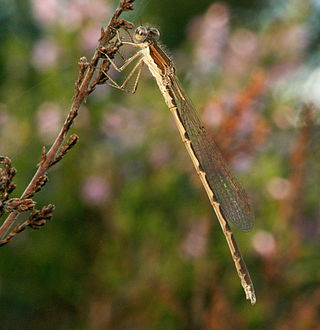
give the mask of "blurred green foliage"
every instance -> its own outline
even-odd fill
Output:
[[[1,249],[0,268],[0,329],[312,329],[319,328],[320,273],[319,256],[320,211],[319,206],[319,115],[317,110],[319,82],[316,41],[319,37],[318,28],[312,23],[319,6],[317,1],[228,1],[215,3],[208,0],[190,1],[136,1],[137,10],[124,16],[136,24],[148,22],[160,28],[163,42],[170,50],[183,84],[237,175],[252,197],[256,213],[256,224],[251,233],[235,233],[256,288],[257,304],[253,307],[246,301],[224,238],[160,93],[149,74],[144,74],[136,95],[129,95],[105,86],[97,89],[82,108],[72,131],[80,136],[80,142],[49,175],[49,182],[36,198],[38,205],[56,204],[53,221],[39,231],[26,230]],[[102,24],[108,21],[117,2],[104,0],[84,1],[4,1],[0,2],[0,154],[10,157],[17,170],[15,196],[19,195],[31,179],[40,158],[42,145],[50,145],[62,124],[72,98],[78,58],[93,54]],[[302,105],[312,101],[316,106],[312,110]],[[114,74],[118,82],[124,78]]]

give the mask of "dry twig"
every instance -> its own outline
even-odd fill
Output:
[[[6,213],[10,213],[0,228],[0,246],[7,243],[18,233],[24,230],[27,226],[36,229],[43,225],[52,217],[53,205],[44,206],[41,210],[33,210],[30,216],[25,222],[11,230],[7,235],[7,233],[19,214],[23,211],[29,210],[34,208],[35,204],[30,198],[44,186],[48,179],[46,174],[49,168],[61,160],[66,153],[75,145],[78,140],[77,136],[73,135],[65,142],[66,137],[72,125],[81,105],[94,90],[96,85],[106,82],[106,77],[105,73],[109,68],[109,62],[101,58],[100,51],[102,47],[109,57],[113,58],[121,45],[119,40],[112,42],[111,41],[116,35],[116,31],[121,28],[127,30],[132,28],[133,24],[118,17],[125,11],[133,10],[133,2],[136,0],[120,0],[119,6],[115,11],[108,25],[101,29],[101,35],[98,41],[98,45],[89,63],[83,56],[79,62],[80,69],[76,83],[75,93],[69,112],[63,126],[48,152],[43,146],[41,159],[36,172],[20,198],[13,199],[9,199],[9,195],[15,187],[12,179],[16,171],[12,168],[10,159],[6,157],[0,157],[0,161],[3,167],[0,172],[0,216]]]

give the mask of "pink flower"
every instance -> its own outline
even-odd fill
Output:
[[[83,30],[80,36],[79,43],[81,47],[85,50],[90,50],[94,49],[97,45],[97,40],[99,39],[101,31],[101,28],[99,24],[94,25],[90,25],[86,26]]]
[[[74,0],[69,4],[68,9],[68,14],[69,14],[73,11],[77,11],[81,14],[83,18],[88,18],[92,19],[96,21],[105,19],[111,9],[110,3],[105,2],[107,1],[101,0],[97,0],[93,1],[89,0]]]
[[[212,68],[222,56],[229,32],[229,11],[227,5],[220,3],[216,3],[211,5],[205,15],[196,21],[191,29],[193,41],[196,45],[195,52],[196,64],[200,71],[205,72]]]
[[[276,243],[274,236],[270,233],[266,231],[260,230],[254,236],[252,240],[252,245],[258,254],[265,258],[270,257],[275,253],[277,248]]]
[[[151,163],[155,166],[153,167],[158,168],[169,161],[171,154],[167,144],[162,142],[154,146],[154,147],[150,152],[149,156]]]
[[[186,258],[197,258],[201,256],[205,251],[207,245],[209,229],[209,222],[205,219],[199,219],[199,220],[191,224],[189,231],[186,236],[182,243],[181,249],[183,254]]]
[[[120,152],[127,149],[134,148],[141,144],[145,140],[146,127],[148,120],[144,115],[142,111],[138,112],[128,108],[120,107],[116,107],[113,112],[112,110],[106,113],[101,125],[101,130],[109,139],[113,139],[113,146],[116,146],[116,150]]]
[[[289,197],[291,193],[291,184],[289,180],[283,178],[277,177],[275,177],[269,181],[267,185],[267,189],[269,193],[273,198],[277,200],[281,200],[285,199]]]
[[[43,103],[39,109],[37,115],[37,122],[38,130],[45,143],[51,142],[53,138],[58,132],[61,126],[61,109],[57,104],[53,103]]]
[[[66,29],[74,31],[81,26],[88,20],[102,21],[107,15],[111,7],[103,1],[77,0],[71,0],[67,1],[61,0],[32,0],[32,6],[34,15],[40,24],[45,26],[55,24],[59,24]]]
[[[110,187],[106,181],[106,179],[102,177],[94,176],[92,176],[87,178],[85,182],[83,183],[81,191],[82,198],[87,204],[92,205],[97,205],[102,204],[106,202],[110,195]]]
[[[232,158],[232,167],[238,171],[236,172],[242,173],[246,173],[251,169],[252,165],[252,161],[251,157],[244,153],[236,153]]]
[[[225,74],[230,74],[231,72],[233,77],[235,74],[240,75],[245,74],[249,68],[253,66],[255,62],[259,55],[259,39],[257,35],[250,31],[245,29],[237,29],[234,33],[229,40],[229,51],[226,53],[224,61],[224,70]]]
[[[32,61],[33,65],[38,69],[44,69],[48,67],[52,66],[56,64],[59,57],[60,50],[57,45],[53,40],[45,39],[38,41],[33,50],[32,59]]]
[[[205,106],[203,116],[205,123],[210,126],[215,127],[215,128],[219,126],[223,118],[224,114],[224,110],[221,104],[218,102],[214,100],[210,100]]]
[[[59,16],[59,8],[58,6],[59,4],[57,0],[32,0],[32,3],[33,13],[35,17],[41,24],[45,25],[54,23],[58,18]]]

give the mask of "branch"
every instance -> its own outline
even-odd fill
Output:
[[[108,44],[108,48],[105,50],[112,59],[121,45],[121,41],[110,42],[116,35],[116,31],[122,28],[127,30],[133,27],[131,23],[119,18],[122,13],[126,11],[133,10],[133,2],[136,0],[120,0],[119,6],[115,11],[108,25],[101,29],[101,35],[98,41],[98,45],[89,64],[85,58],[81,58],[79,64],[80,68],[76,84],[75,94],[67,117],[61,129],[52,145],[48,151],[43,147],[41,160],[39,164],[36,172],[20,198],[22,200],[29,198],[41,189],[47,180],[46,174],[49,168],[61,160],[64,155],[76,144],[78,137],[74,135],[70,137],[66,143],[64,144],[67,135],[72,125],[81,105],[95,88],[96,85],[105,81],[105,74],[101,74],[108,71],[109,66],[104,59],[99,68],[100,53],[100,49]],[[4,237],[19,214],[19,210],[15,208],[8,216],[0,228],[0,238]],[[30,225],[30,218],[21,225],[17,227],[0,242],[4,244],[8,242],[12,237],[25,228]],[[93,77],[97,70],[99,70],[97,77],[93,81]],[[5,158],[3,156],[0,160]]]

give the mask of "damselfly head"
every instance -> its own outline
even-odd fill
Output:
[[[134,37],[137,42],[140,43],[153,40],[157,41],[160,37],[160,33],[158,29],[154,28],[151,27],[151,28],[143,26],[139,26],[135,31]]]

